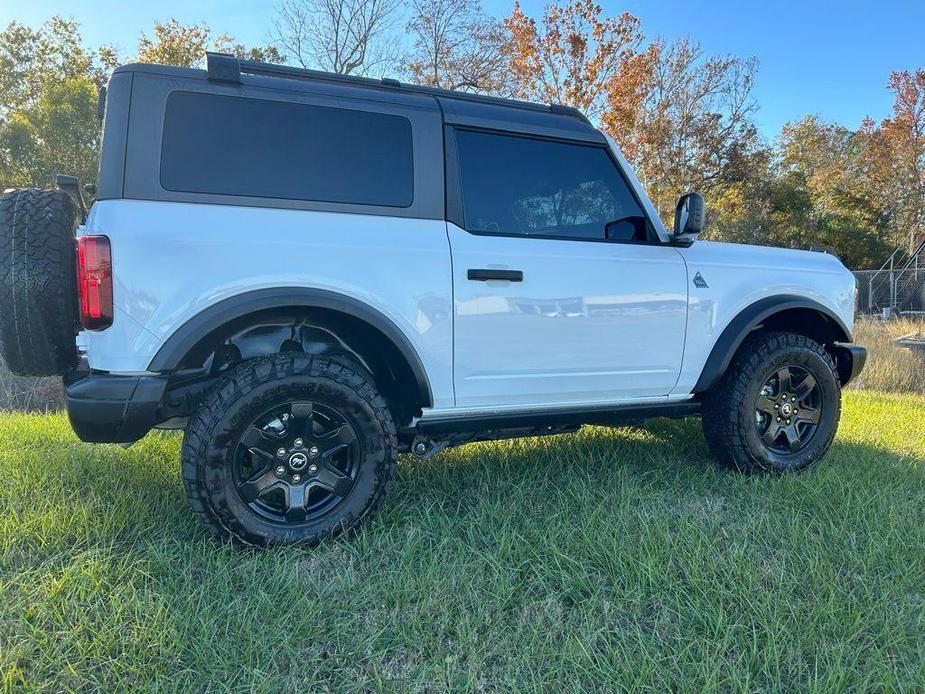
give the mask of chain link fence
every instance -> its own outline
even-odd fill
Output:
[[[903,315],[910,316],[925,316],[925,267],[896,270],[885,269],[873,271],[858,271],[853,273],[857,279],[858,295],[857,309],[860,314],[891,316]]]

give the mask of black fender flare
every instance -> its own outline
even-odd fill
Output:
[[[692,392],[701,393],[713,387],[725,373],[738,349],[749,333],[773,315],[791,309],[809,309],[818,313],[831,321],[840,333],[836,342],[851,342],[851,334],[844,322],[830,309],[811,299],[794,295],[778,295],[761,299],[745,308],[729,323],[715,343]]]
[[[433,404],[433,394],[422,360],[408,338],[393,321],[379,311],[356,299],[339,293],[321,289],[305,287],[274,287],[245,292],[223,300],[205,309],[191,318],[174,332],[159,349],[148,366],[148,372],[169,372],[177,369],[188,352],[202,339],[213,331],[234,320],[262,310],[285,308],[328,309],[346,314],[363,321],[377,330],[389,339],[405,360],[414,375],[420,395],[427,407]]]

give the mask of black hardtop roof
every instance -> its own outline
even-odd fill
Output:
[[[569,131],[581,139],[594,140],[602,139],[599,133],[578,109],[564,105],[538,103],[408,84],[389,78],[379,79],[346,75],[240,59],[230,55],[208,52],[206,70],[137,63],[120,66],[115,72],[139,72],[174,77],[190,78],[228,84],[239,84],[252,81],[265,84],[268,80],[293,80],[309,87],[312,83],[344,88],[369,94],[368,90],[376,90],[376,99],[403,103],[430,96],[440,107],[447,121],[496,123],[508,119],[519,122],[522,128],[532,122],[540,130],[548,130],[548,126],[556,123],[555,128]]]

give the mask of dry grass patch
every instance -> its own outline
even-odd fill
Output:
[[[854,341],[868,348],[868,359],[864,370],[857,381],[850,387],[855,388],[892,392],[904,392],[925,394],[925,358],[909,349],[896,345],[896,339],[910,333],[925,332],[925,320],[897,319],[886,321],[866,317],[858,318],[855,328]]]

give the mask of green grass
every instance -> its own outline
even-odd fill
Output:
[[[653,421],[646,429],[587,428],[577,435],[466,446],[425,462],[402,459],[397,484],[383,511],[359,537],[310,551],[290,549],[251,553],[213,544],[198,530],[187,508],[178,473],[179,436],[155,433],[131,449],[79,444],[62,416],[2,415],[0,421],[0,668],[6,690],[316,691],[329,689],[528,690],[915,691],[925,690],[925,398],[849,392],[839,436],[825,462],[805,474],[780,478],[742,476],[713,469],[696,422]]]

